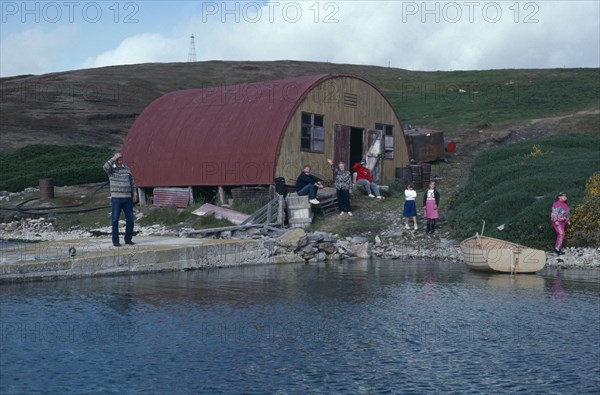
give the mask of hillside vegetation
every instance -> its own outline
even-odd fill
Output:
[[[2,132],[2,150],[18,148],[30,144],[80,144],[119,147],[136,118],[150,102],[166,93],[183,89],[214,87],[327,73],[347,72],[362,75],[378,86],[394,106],[402,123],[409,123],[416,126],[438,128],[452,137],[457,133],[493,128],[504,128],[505,123],[559,115],[567,115],[580,110],[598,110],[600,106],[600,69],[489,70],[484,71],[422,72],[391,68],[343,64],[285,61],[263,62],[233,62],[210,61],[206,62],[125,65],[47,74],[38,76],[26,75],[0,79],[0,128]],[[581,131],[600,131],[600,121],[597,113],[583,117],[574,126],[572,121],[556,127],[555,132]]]
[[[498,70],[442,72],[415,72],[394,81],[384,76],[373,76],[374,81],[381,86],[396,108],[402,121],[422,126],[426,125],[448,132],[458,129],[479,129],[491,127],[505,122],[538,118],[585,108],[598,108],[600,104],[600,69],[555,69],[553,70]]]
[[[549,219],[550,209],[558,191],[568,191],[569,205],[573,207],[582,201],[588,179],[600,169],[600,138],[589,135],[574,134],[547,137],[542,139],[514,144],[480,153],[476,158],[466,185],[452,200],[450,215],[453,236],[458,239],[463,239],[481,231],[482,220],[486,220],[485,235],[513,241],[528,246],[549,249],[549,242],[555,238]],[[503,231],[497,228],[504,225]]]
[[[111,155],[113,151],[108,148],[79,145],[58,146],[54,145],[30,145],[11,151],[0,152],[0,166],[3,174],[0,180],[0,190],[15,192],[20,191],[28,187],[37,186],[41,178],[53,178],[53,184],[58,186],[83,184],[106,181],[108,177],[101,167]]]

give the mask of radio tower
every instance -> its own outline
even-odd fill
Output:
[[[188,56],[188,62],[196,62],[196,61],[195,39],[193,33],[190,37],[190,46]]]

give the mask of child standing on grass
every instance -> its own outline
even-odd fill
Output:
[[[429,188],[424,195],[423,200],[424,211],[424,215],[427,220],[427,234],[433,234],[435,230],[436,221],[439,217],[438,207],[440,198],[440,195],[436,188],[436,183],[433,181],[429,183]]]
[[[414,230],[418,230],[417,222],[417,218],[416,203],[415,201],[417,194],[412,183],[409,183],[406,188],[404,192],[405,196],[405,200],[403,212],[403,215],[405,219],[405,228],[410,230],[409,221],[412,216],[414,226]]]
[[[565,236],[565,226],[566,224],[570,225],[570,214],[567,202],[567,192],[559,192],[552,207],[551,216],[552,225],[557,234],[554,251],[559,255],[563,255],[562,246]]]

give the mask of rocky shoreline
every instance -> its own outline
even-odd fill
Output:
[[[306,233],[303,229],[271,230],[260,228],[252,228],[242,231],[226,231],[206,236],[215,239],[261,239],[267,244],[273,244],[273,256],[294,257],[299,261],[313,262],[375,257],[389,259],[421,258],[437,260],[452,263],[463,263],[463,257],[458,242],[449,238],[446,232],[440,231],[433,235],[426,235],[423,230],[415,231],[399,227],[395,229],[389,229],[369,239],[363,236],[341,237],[335,234],[326,232],[314,232]],[[43,241],[85,239],[110,235],[111,230],[109,226],[93,229],[83,229],[74,227],[67,231],[56,231],[53,222],[44,218],[24,219],[7,223],[0,223],[0,240],[23,241]],[[547,267],[570,269],[580,268],[587,269],[600,269],[600,248],[565,248],[565,255],[559,256],[547,252]],[[136,236],[167,236],[188,237],[193,229],[184,228],[176,230],[161,225],[141,226],[135,225]]]

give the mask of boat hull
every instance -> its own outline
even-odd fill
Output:
[[[470,269],[485,271],[491,271],[507,273],[533,273],[539,271],[545,266],[546,260],[546,255],[544,251],[530,248],[517,244],[498,239],[481,236],[475,236],[461,242],[460,247],[467,265]]]

